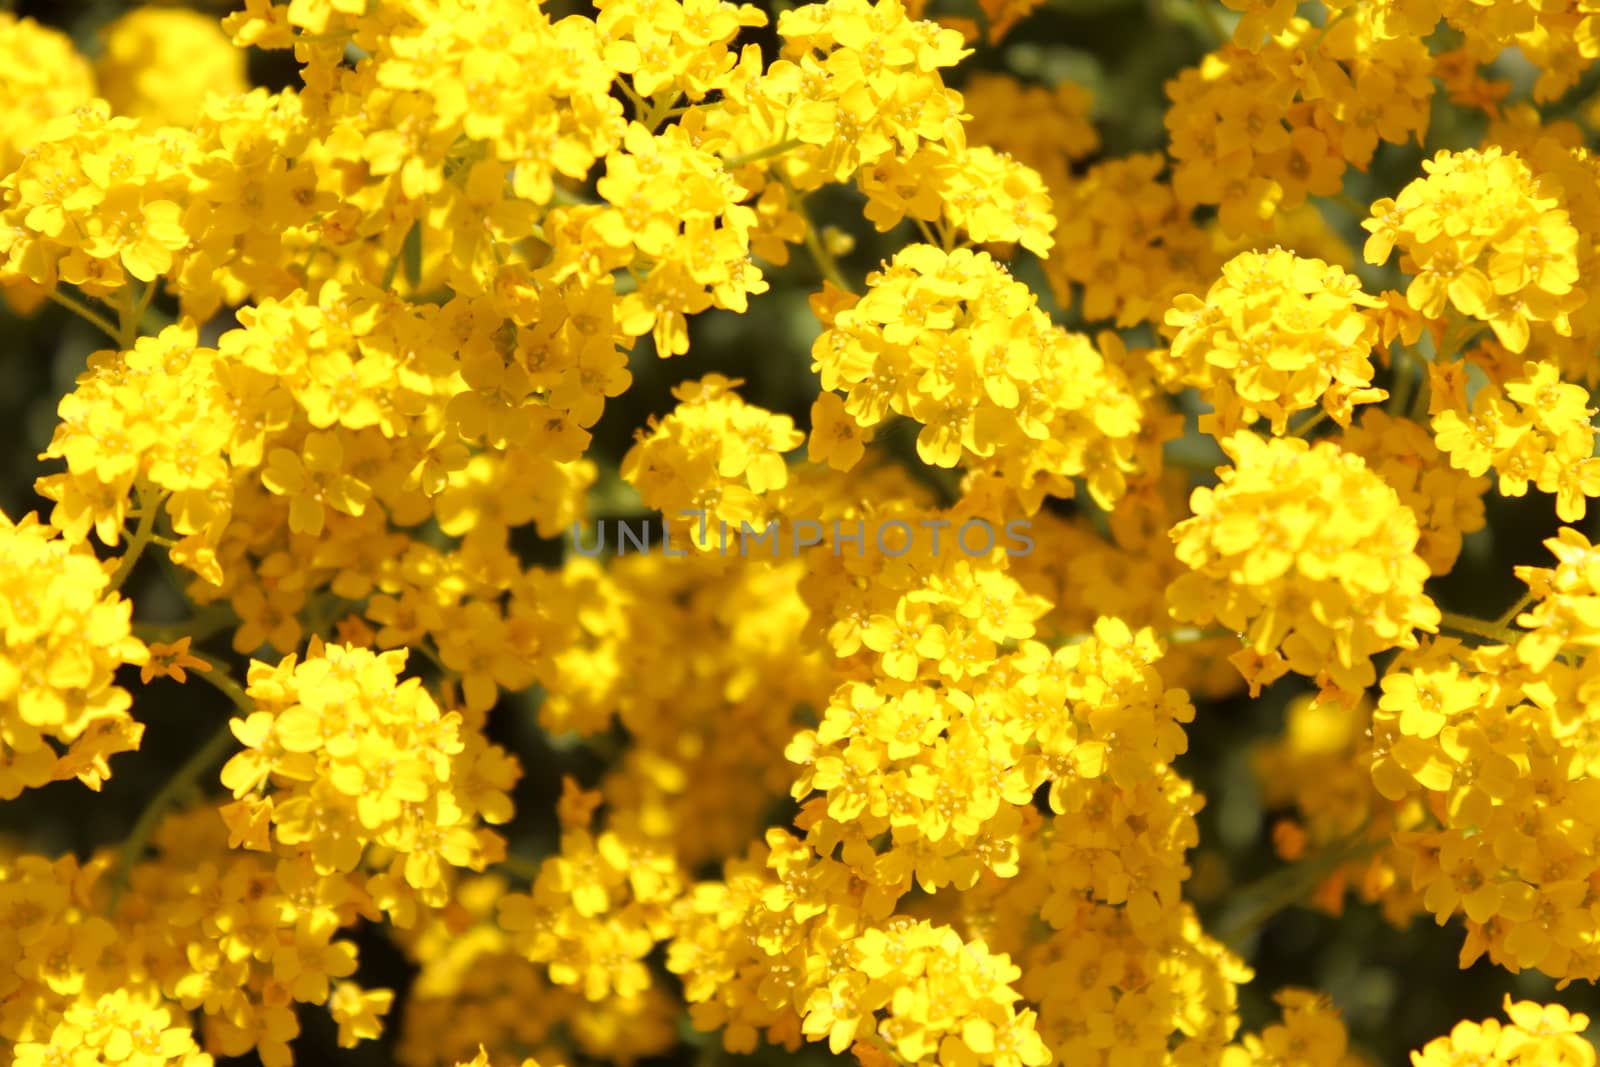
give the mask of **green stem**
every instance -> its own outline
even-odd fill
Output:
[[[573,206],[592,205],[598,203],[576,194],[566,189],[558,183],[552,183],[552,193],[551,200],[552,204],[560,206]]]
[[[100,330],[110,339],[120,342],[119,331],[109,320],[78,300],[55,288],[49,291],[48,296],[52,301],[65,308]]]
[[[157,282],[153,281],[145,287],[138,302],[133,319],[134,328],[138,331],[143,331],[145,319],[158,289]]]
[[[397,279],[406,254],[406,244],[410,239],[412,231],[421,225],[421,220],[416,220],[408,230],[400,248],[391,257],[384,273],[380,288],[387,292],[391,292]]]
[[[1190,626],[1177,628],[1157,635],[1171,644],[1176,645],[1191,644],[1222,637],[1240,637],[1238,633],[1221,626],[1199,627]]]
[[[239,621],[226,602],[218,601],[204,608],[187,618],[169,623],[136,622],[132,625],[135,636],[147,643],[171,643],[187,635],[195,642],[200,642],[235,625]]]
[[[213,669],[209,671],[195,671],[196,675],[211,685],[230,700],[241,714],[249,714],[256,706],[245,690],[232,677],[227,664],[215,656],[191,648],[189,655],[206,663]]]
[[[416,645],[407,646],[419,653],[433,665],[444,676],[448,678],[458,677],[457,673],[446,666],[440,655],[424,642],[419,641]]]
[[[816,227],[804,206],[803,198],[794,187],[780,166],[772,172],[790,195],[795,212],[800,215],[805,226],[804,242],[822,277],[845,292],[854,294],[855,290],[846,282],[833,257],[823,245]]]
[[[863,1028],[859,1033],[864,1041],[877,1048],[888,1056],[895,1064],[904,1062],[894,1047],[873,1028],[869,1029]]]
[[[651,133],[655,133],[658,128],[675,106],[682,94],[675,91],[668,97],[664,97],[650,106],[640,120]]]
[[[127,549],[113,574],[106,592],[112,592],[119,589],[131,573],[138,560],[152,539],[160,502],[165,496],[141,481],[137,486],[140,508],[138,524]]]
[[[1431,399],[1431,384],[1425,368],[1420,368],[1419,379],[1419,387],[1411,401],[1407,416],[1412,421],[1427,427],[1429,421],[1427,417]]]
[[[1290,429],[1290,435],[1296,437],[1304,437],[1330,416],[1326,409],[1320,409],[1297,427]]]
[[[516,879],[531,884],[537,879],[541,866],[538,860],[512,854],[508,854],[504,859],[494,865],[494,867]]]
[[[1470,635],[1482,637],[1505,644],[1514,641],[1517,635],[1510,632],[1501,624],[1449,611],[1441,611],[1441,627]]]
[[[117,339],[120,349],[126,351],[133,347],[139,335],[139,325],[143,307],[154,288],[155,282],[150,282],[136,299],[132,282],[119,290]]]
[[[1237,952],[1244,938],[1281,912],[1301,902],[1339,868],[1347,863],[1368,858],[1389,845],[1391,839],[1386,835],[1376,838],[1367,838],[1367,827],[1363,827],[1350,836],[1331,845],[1319,854],[1276,872],[1246,887],[1235,896],[1241,899],[1261,897],[1263,902],[1239,919],[1220,928],[1215,936]]]
[[[1199,16],[1200,21],[1211,36],[1214,45],[1222,45],[1231,40],[1231,36],[1223,26],[1210,0],[1194,0],[1194,6]]]
[[[1525,635],[1523,631],[1510,629],[1506,623],[1500,621],[1492,622],[1450,612],[1441,611],[1441,629],[1464,635],[1480,637],[1501,645],[1512,645]],[[1569,665],[1575,665],[1588,650],[1569,645],[1561,648],[1556,654],[1556,658]]]
[[[665,113],[665,119],[680,117],[692,110],[713,111],[723,107],[723,101],[704,101],[697,103],[673,107]]]
[[[1494,622],[1495,626],[1507,630],[1513,625],[1518,615],[1533,602],[1536,596],[1531,589],[1526,592]]]
[[[615,83],[627,99],[634,109],[636,117],[643,115],[647,109],[646,103],[628,82],[619,79]]]
[[[1454,359],[1459,352],[1463,350],[1468,342],[1476,337],[1481,328],[1481,324],[1471,319],[1460,316],[1452,312],[1450,316],[1451,320],[1437,346],[1433,361],[1442,364]]]
[[[797,138],[791,138],[776,144],[751,152],[723,159],[724,169],[733,170],[752,163],[759,162],[780,155],[806,143]]]
[[[1414,361],[1405,349],[1397,349],[1393,363],[1395,387],[1387,405],[1388,414],[1402,417],[1407,415],[1413,390],[1419,378],[1427,372],[1420,366],[1413,367]]]
[[[805,220],[807,228],[805,239],[806,246],[823,277],[840,289],[848,293],[855,292],[844,278],[831,254],[827,251],[810,219],[806,216]]]
[[[127,884],[129,873],[142,856],[161,819],[176,802],[197,786],[200,777],[222,759],[235,742],[229,723],[225,724],[168,779],[141,812],[131,832],[119,850],[111,878],[111,894],[108,911],[114,912]],[[207,680],[227,692],[210,673],[196,671],[196,675]],[[228,680],[239,697],[243,697],[242,690]]]
[[[1352,213],[1359,220],[1365,220],[1370,213],[1368,205],[1363,204],[1346,191],[1341,190],[1331,198]]]

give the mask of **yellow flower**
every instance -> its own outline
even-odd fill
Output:
[[[834,470],[847,471],[860,462],[865,452],[865,445],[872,440],[872,431],[860,427],[847,412],[842,398],[837,393],[825,392],[819,395],[812,408],[811,427],[808,437],[808,458],[813,462],[825,463]]]
[[[141,682],[147,684],[156,677],[170,677],[181,684],[186,681],[186,668],[205,672],[213,669],[210,663],[189,653],[192,637],[187,635],[170,644],[152,642],[148,649],[149,660],[141,667]]]
[[[1430,568],[1415,554],[1419,535],[1416,518],[1389,487],[1357,457],[1323,441],[1313,446],[1300,439],[1263,439],[1241,432],[1224,443],[1234,462],[1222,471],[1219,486],[1194,490],[1192,517],[1172,528],[1179,559],[1192,569],[1169,588],[1174,618],[1203,624],[1215,621],[1239,633],[1256,653],[1281,655],[1291,669],[1349,694],[1366,687],[1376,678],[1370,657],[1389,648],[1416,648],[1418,631],[1436,632],[1440,613],[1422,589]]]
[[[338,1042],[341,1047],[355,1047],[361,1040],[377,1038],[383,1030],[378,1017],[387,1014],[394,1000],[393,990],[364,990],[352,982],[340,981],[335,984],[329,1003],[329,1008],[339,1028]]]
[[[1120,368],[1106,360],[1084,335],[1068,333],[1050,323],[1026,288],[986,253],[962,249],[948,254],[928,245],[911,245],[870,278],[868,292],[855,303],[838,310],[811,350],[825,389],[845,392],[844,409],[863,430],[875,428],[893,415],[905,415],[922,424],[916,447],[922,461],[940,467],[966,466],[998,474],[1035,511],[1044,494],[1074,495],[1073,477],[1085,476],[1096,499],[1107,504],[1120,495],[1126,472],[1134,467],[1132,449],[1142,413]]]
[[[1522,362],[1519,374],[1497,368],[1496,380],[1477,391],[1469,407],[1455,375],[1434,365],[1429,368],[1434,390],[1431,423],[1439,450],[1447,454],[1451,466],[1475,478],[1494,468],[1502,496],[1525,496],[1530,485],[1556,496],[1556,512],[1563,522],[1576,522],[1586,514],[1588,497],[1600,495],[1600,461],[1594,457],[1596,432],[1591,422],[1595,409],[1588,406],[1589,392],[1581,386],[1561,381],[1558,368],[1549,362]]]
[[[276,495],[289,497],[289,524],[291,530],[314,537],[323,532],[326,507],[355,517],[362,515],[372,491],[361,481],[345,471],[342,445],[338,436],[323,432],[312,432],[306,436],[301,454],[286,448],[275,448],[268,453],[266,467],[261,475],[262,483]]]
[[[95,94],[94,79],[88,63],[74,48],[68,36],[28,18],[17,18],[13,13],[0,13],[0,92],[0,176],[14,170],[23,152],[36,142],[48,122],[90,102]]]
[[[419,900],[436,905],[448,891],[446,867],[481,867],[500,839],[478,825],[479,804],[495,810],[504,801],[480,780],[470,792],[464,787],[480,754],[490,746],[479,735],[463,731],[459,713],[442,711],[416,680],[399,681],[405,652],[383,653],[315,642],[304,662],[291,656],[274,666],[253,662],[248,691],[258,709],[231,723],[234,734],[246,747],[223,767],[221,778],[237,800],[266,791],[267,808],[249,805],[230,814],[234,838],[258,843],[260,819],[269,819],[278,843],[308,846],[320,875],[351,871],[370,856],[391,855],[390,875],[403,875],[408,887],[383,906],[397,912]]]
[[[1520,353],[1528,347],[1532,326],[1547,322],[1556,334],[1569,334],[1568,313],[1585,300],[1578,287],[1578,235],[1556,195],[1552,195],[1518,155],[1493,147],[1456,153],[1442,151],[1422,164],[1427,176],[1414,180],[1395,197],[1375,201],[1363,225],[1370,233],[1364,251],[1368,263],[1387,262],[1395,246],[1403,252],[1402,269],[1415,276],[1406,292],[1409,305],[1429,318],[1443,318],[1447,305],[1462,315],[1487,323],[1510,352]]]
[[[1229,260],[1203,300],[1188,294],[1179,295],[1164,320],[1174,331],[1170,355],[1183,371],[1182,383],[1200,387],[1215,411],[1201,422],[1201,430],[1223,437],[1266,416],[1275,434],[1285,433],[1290,416],[1319,404],[1342,425],[1349,425],[1353,404],[1381,401],[1388,393],[1371,386],[1378,323],[1366,312],[1379,302],[1361,291],[1358,279],[1319,259],[1304,259],[1278,248],[1265,253],[1245,252]]]
[[[101,94],[110,102],[115,113],[148,120],[152,125],[193,126],[201,117],[201,104],[207,93],[238,94],[246,91],[245,53],[235,48],[213,18],[196,11],[151,6],[135,8],[103,29],[103,49],[94,67]]]
[[[144,727],[130,717],[131,696],[113,681],[113,672],[123,664],[146,664],[149,650],[130,631],[132,604],[109,588],[110,574],[83,542],[70,542],[30,513],[15,523],[0,513],[0,585],[7,593],[0,601],[0,798],[8,799],[52,780],[75,777],[97,791],[110,772],[107,756],[138,748]]]
[[[760,533],[768,528],[772,513],[764,498],[788,484],[788,470],[782,455],[793,450],[805,439],[790,418],[745,404],[732,390],[743,382],[711,374],[701,380],[678,386],[673,392],[680,404],[664,419],[656,420],[622,459],[621,476],[639,490],[644,500],[662,513],[674,527],[687,532],[686,540],[703,549],[721,548],[721,523],[738,532],[744,524]]]

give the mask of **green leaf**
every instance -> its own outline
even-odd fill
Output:
[[[409,230],[403,243],[401,255],[407,281],[412,290],[419,289],[422,269],[422,225],[419,219]]]

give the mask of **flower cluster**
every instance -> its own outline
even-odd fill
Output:
[[[805,439],[790,419],[746,404],[731,390],[740,383],[716,375],[677,387],[673,394],[680,402],[674,412],[644,435],[622,461],[621,475],[639,490],[643,500],[669,516],[699,515],[686,520],[694,545],[707,550],[713,546],[711,522],[765,529],[772,512],[763,497],[786,486],[789,472],[782,455],[798,447]]]
[[[1494,469],[1500,494],[1508,497],[1525,496],[1530,486],[1556,496],[1556,511],[1562,522],[1575,522],[1585,517],[1588,497],[1600,495],[1600,459],[1595,458],[1596,432],[1591,421],[1596,409],[1589,405],[1590,393],[1582,386],[1562,381],[1556,364],[1528,361],[1516,369],[1514,359],[1490,363],[1494,378],[1468,398],[1465,363],[1430,368],[1430,420],[1437,448],[1448,456],[1450,466],[1476,478]]]
[[[91,101],[94,95],[94,75],[88,62],[75,50],[69,37],[29,19],[19,19],[9,11],[0,14],[0,40],[4,41],[5,66],[0,72],[0,173],[9,173],[16,168],[26,150],[36,142],[53,120]]]
[[[1538,177],[1519,156],[1491,147],[1483,151],[1443,152],[1423,164],[1427,176],[1414,180],[1395,197],[1376,201],[1364,226],[1370,233],[1363,250],[1368,263],[1384,263],[1397,246],[1402,253],[1402,268],[1413,276],[1405,294],[1410,306],[1429,318],[1441,318],[1447,311],[1490,325],[1498,339],[1515,354],[1526,351],[1534,324],[1545,324],[1557,334],[1569,334],[1568,313],[1584,301],[1585,295],[1577,286],[1579,236],[1558,198],[1541,188]]]
[[[17,1062],[42,1067],[71,1063],[209,1067],[215,1054],[231,1057],[257,1048],[264,1063],[282,1067],[292,1062],[289,1043],[299,1032],[294,1003],[329,1004],[344,1045],[375,1035],[394,995],[389,990],[366,991],[345,979],[357,969],[356,946],[336,933],[372,907],[356,882],[317,878],[308,859],[296,862],[285,856],[275,870],[259,856],[229,850],[225,825],[212,805],[165,819],[152,841],[160,855],[122,872],[122,879],[108,886],[108,855],[81,865],[70,855],[52,863],[34,855],[8,860],[0,879],[0,915],[6,919],[0,945],[17,965],[3,980],[5,1009],[0,1014],[0,1038],[12,1043]],[[199,1034],[191,1025],[191,1011],[204,1019]]]
[[[144,727],[129,715],[133,697],[113,680],[114,671],[124,664],[143,664],[149,651],[130,631],[132,603],[115,592],[112,576],[86,547],[28,516],[17,524],[0,514],[0,586],[6,593],[0,604],[0,799],[12,799],[25,790],[54,780],[76,778],[97,790],[110,772],[108,756],[138,748]]]
[[[1536,968],[1561,980],[1600,976],[1600,943],[1589,883],[1598,866],[1591,845],[1595,799],[1589,770],[1600,756],[1593,730],[1593,649],[1600,641],[1591,618],[1599,589],[1593,577],[1595,550],[1578,532],[1568,529],[1546,543],[1559,562],[1555,568],[1517,568],[1528,587],[1529,609],[1516,617],[1517,629],[1496,628],[1498,640],[1472,649],[1445,638],[1403,655],[1382,681],[1383,693],[1373,719],[1372,776],[1378,791],[1391,800],[1421,799],[1434,820],[1396,838],[1396,846],[1413,858],[1412,880],[1424,907],[1443,924],[1451,915],[1465,915],[1464,963],[1483,955],[1513,970]]]
[[[1172,528],[1179,559],[1192,570],[1170,586],[1174,617],[1200,623],[1218,622],[1241,635],[1248,653],[1263,660],[1253,669],[1264,682],[1288,670],[1321,680],[1346,693],[1358,693],[1377,678],[1371,657],[1390,648],[1415,648],[1418,631],[1434,633],[1440,621],[1439,611],[1423,589],[1430,568],[1416,553],[1419,532],[1416,517],[1361,459],[1332,445],[1241,433],[1227,439],[1233,465],[1223,469],[1218,487],[1195,489],[1192,516]]]
[[[472,732],[464,733],[459,713],[443,713],[417,678],[399,682],[405,651],[382,653],[314,642],[303,663],[291,656],[276,665],[257,663],[250,670],[248,694],[255,708],[230,726],[244,749],[222,769],[221,779],[236,800],[222,810],[233,844],[266,852],[272,843],[304,847],[318,876],[348,874],[367,864],[384,869],[368,882],[378,904],[403,924],[420,902],[438,906],[448,899],[447,866],[478,870],[504,853],[503,841],[477,823],[505,821],[511,810],[505,793],[519,774],[516,762]]]
[[[1479,1062],[1498,1066],[1546,1064],[1568,1067],[1591,1067],[1596,1058],[1595,1049],[1580,1036],[1589,1026],[1589,1017],[1581,1013],[1570,1013],[1559,1005],[1540,1005],[1531,1001],[1513,1002],[1508,994],[1504,1001],[1504,1010],[1510,1021],[1509,1025],[1492,1018],[1481,1022],[1464,1021],[1456,1025],[1447,1036],[1436,1039],[1411,1056],[1414,1067],[1443,1067],[1470,1058]]]
[[[1366,171],[1381,141],[1400,145],[1425,133],[1435,86],[1429,76],[1431,61],[1420,34],[1396,33],[1385,15],[1387,4],[1358,4],[1345,7],[1323,27],[1293,15],[1293,6],[1277,4],[1270,11],[1286,17],[1244,18],[1236,30],[1239,43],[1223,45],[1167,84],[1171,106],[1165,116],[1175,168],[1171,187],[1185,204],[1217,204],[1222,226],[1232,234],[1270,230],[1277,215],[1304,204],[1309,197],[1334,195],[1342,190],[1348,167]]]
[[[97,90],[117,114],[140,118],[152,126],[191,127],[204,115],[203,105],[208,93],[226,97],[247,93],[246,55],[232,45],[215,20],[191,10],[150,6],[134,8],[104,29],[104,49],[93,69]]]
[[[802,1036],[825,1039],[839,1053],[872,1036],[885,1043],[904,1063],[992,1062],[1039,1067],[1051,1060],[1034,1027],[1032,1010],[1017,1009],[1018,993],[1010,987],[1020,973],[1005,955],[991,953],[981,941],[964,940],[953,928],[902,918],[872,923],[861,912],[845,913],[827,899],[850,890],[847,870],[837,862],[818,857],[803,844],[774,829],[763,848],[729,870],[726,882],[703,886],[686,904],[680,934],[672,946],[667,965],[683,977],[697,1025],[724,1027],[724,1044],[731,1050],[750,1050],[763,1029],[770,1039],[791,1043]]]
[[[586,999],[581,988],[552,985],[543,967],[512,948],[510,935],[495,919],[495,904],[508,893],[508,880],[495,874],[464,880],[452,909],[407,932],[402,947],[421,969],[411,987],[395,1054],[398,1062],[419,1067],[443,1067],[467,1061],[476,1048],[494,1064],[519,1062],[517,1050],[533,1050],[542,1063],[559,1065],[568,1058],[559,1038],[564,1031],[582,1055],[627,1064],[668,1051],[678,1041],[674,1025],[679,1008],[659,984],[652,984],[636,997],[612,993],[599,1002]]]
[[[1386,392],[1371,387],[1377,324],[1367,312],[1379,302],[1361,291],[1359,281],[1337,266],[1276,249],[1264,253],[1246,252],[1229,260],[1203,300],[1187,293],[1176,297],[1165,323],[1176,330],[1169,356],[1181,366],[1184,384],[1206,387],[1215,411],[1205,428],[1223,437],[1266,417],[1275,434],[1285,433],[1290,416],[1320,403],[1341,425],[1349,424],[1353,405],[1384,400]]]
[[[949,253],[921,244],[903,249],[885,269],[869,277],[867,294],[828,309],[825,329],[814,344],[813,355],[824,389],[844,392],[844,409],[860,428],[871,430],[897,415],[920,423],[916,450],[924,462],[939,467],[965,466],[996,473],[1035,511],[1043,495],[1071,496],[1075,477],[1085,477],[1096,499],[1108,503],[1119,496],[1132,463],[1132,442],[1139,429],[1141,411],[1120,368],[1097,351],[1088,337],[1055,327],[1038,308],[1031,292],[985,252],[961,250]]]
[[[1489,487],[1487,479],[1460,468],[1444,445],[1418,424],[1373,407],[1365,409],[1339,440],[1342,449],[1357,456],[1399,495],[1400,500],[1417,519],[1419,534],[1416,551],[1435,575],[1450,573],[1462,552],[1464,537],[1485,528],[1484,497]]]
[[[652,978],[643,961],[675,928],[670,920],[671,905],[683,892],[681,872],[669,848],[631,828],[591,833],[587,824],[601,797],[573,789],[569,779],[560,814],[564,832],[560,852],[540,865],[528,894],[506,893],[497,903],[499,925],[507,934],[507,947],[530,961],[544,964],[552,984],[576,989],[590,1002],[605,1001],[612,996],[632,1002],[651,989]]]

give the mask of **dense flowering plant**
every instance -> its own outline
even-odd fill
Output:
[[[1292,905],[1382,926],[1343,941],[1356,949],[1448,924],[1447,966],[1478,966],[1497,1008],[1427,1019],[1412,1064],[1594,1067],[1588,1016],[1557,1001],[1600,979],[1600,551],[1582,525],[1600,485],[1590,388],[1600,379],[1600,157],[1591,155],[1600,11],[1590,0],[1189,0],[1163,33],[1202,46],[1167,79],[1162,144],[1119,153],[1104,144],[1119,104],[1022,60],[1038,0],[827,0],[772,9],[728,0],[245,0],[224,13],[136,7],[76,43],[49,22],[0,11],[0,285],[10,361],[47,336],[62,367],[47,433],[21,465],[35,495],[0,515],[0,810],[19,813],[0,842],[0,1060],[23,1067],[196,1067],[248,1055],[267,1067],[346,1061],[432,1067],[850,1058],[867,1067],[1355,1067],[1384,1052],[1340,1010],[1362,998],[1285,979],[1261,933]],[[1206,795],[1245,779],[1273,864],[1229,864]],[[124,834],[62,842],[89,790],[129,810]],[[695,359],[733,321],[755,327],[716,368]],[[1546,521],[1538,556],[1498,554],[1504,533]],[[1436,973],[1437,938],[1398,968],[1405,979]],[[1488,567],[1510,605],[1462,593]]]

